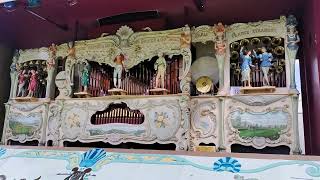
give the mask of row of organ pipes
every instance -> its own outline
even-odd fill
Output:
[[[155,88],[155,80],[156,72],[153,68],[154,59],[150,61],[145,61],[132,68],[127,72],[123,71],[122,75],[121,88],[127,91],[128,95],[149,95],[149,90]],[[104,96],[108,95],[108,90],[113,88],[113,67],[106,65],[100,65],[94,62],[90,62],[91,66],[89,89],[90,94],[94,97]],[[179,56],[177,56],[172,59],[167,59],[167,68],[165,78],[165,89],[169,90],[169,94],[177,94],[180,92],[179,85],[179,70],[182,66],[182,58]],[[83,91],[83,87],[78,82],[78,86],[79,91]],[[81,75],[79,73],[78,77],[80,82]]]
[[[117,123],[136,124],[142,124],[144,120],[144,115],[138,111],[134,110],[135,111],[131,111],[127,108],[115,108],[114,110],[108,111],[98,112],[92,116],[91,121],[92,119],[92,124],[97,124],[95,125],[104,124]]]

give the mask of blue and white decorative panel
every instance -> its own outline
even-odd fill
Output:
[[[203,180],[222,179],[231,180],[241,180],[245,179],[256,180],[268,180],[273,179],[281,180],[304,179],[312,180],[320,179],[320,161],[310,161],[263,159],[263,156],[253,159],[245,158],[223,157],[187,156],[182,155],[156,154],[147,154],[125,153],[109,152],[103,149],[90,149],[86,151],[69,151],[48,150],[26,149],[10,149],[0,148],[0,178],[5,179],[21,179],[54,180],[58,179],[89,180],[127,179],[134,180],[150,179],[155,180],[171,179],[190,180],[200,179]],[[22,168],[17,169],[17,164]]]

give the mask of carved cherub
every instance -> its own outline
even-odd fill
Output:
[[[186,49],[190,49],[191,43],[191,36],[190,31],[186,30],[181,33],[180,44],[181,49],[188,48]]]
[[[57,46],[53,43],[52,44],[49,48],[49,58],[47,62],[48,69],[50,69],[54,67],[55,63],[56,54],[57,50]]]

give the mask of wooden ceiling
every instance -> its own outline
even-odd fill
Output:
[[[149,26],[154,30],[159,30],[180,27],[186,24],[192,26],[196,26],[204,24],[213,24],[221,21],[227,24],[238,22],[244,22],[275,19],[281,15],[294,14],[301,17],[304,11],[303,0],[205,0],[205,8],[203,12],[199,11],[195,4],[195,0],[112,0],[78,0],[78,4],[71,6],[68,5],[67,0],[42,0],[42,5],[32,10],[42,16],[50,19],[57,23],[66,25],[70,27],[68,31],[64,31],[49,23],[25,11],[23,7],[19,7],[13,12],[8,12],[0,8],[0,41],[7,43],[16,48],[34,48],[44,46],[48,46],[53,42],[58,44],[72,40],[74,36],[75,28],[75,22],[79,21],[79,28],[78,39],[87,39],[89,33],[97,29],[97,19],[100,18],[130,12],[152,10],[158,10],[160,13],[160,18],[156,20],[152,20],[104,26],[104,30],[111,34],[120,26],[124,24],[129,24],[134,30],[139,31],[143,27]]]

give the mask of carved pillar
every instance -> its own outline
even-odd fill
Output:
[[[224,105],[225,101],[224,100],[225,98],[220,97],[219,100],[218,107],[219,117],[221,117],[217,120],[218,128],[218,143],[217,147],[218,151],[224,152],[226,149],[224,143]]]
[[[289,59],[290,73],[290,89],[296,89],[295,76],[295,59]]]
[[[5,110],[6,110],[4,123],[2,136],[1,141],[0,145],[1,144],[7,145],[6,130],[7,132],[8,122],[8,118],[10,107],[11,106],[7,103],[5,103]]]
[[[224,66],[226,54],[226,48],[225,33],[225,29],[224,25],[220,22],[218,24],[214,26],[214,31],[216,36],[215,47],[215,55],[218,63],[219,75],[219,89],[218,93],[219,95],[223,95],[227,94],[224,92]]]
[[[181,53],[183,56],[183,71],[182,76],[179,77],[180,81],[180,88],[183,94],[184,93],[190,94],[190,90],[191,74],[190,70],[191,66],[191,50],[187,48],[183,48]]]
[[[181,125],[180,125],[183,130],[181,137],[182,138],[178,140],[178,145],[176,148],[176,150],[188,150],[188,149],[190,142],[190,97],[187,95],[182,95],[179,100],[179,102],[181,109],[182,120],[181,121]]]
[[[216,55],[217,63],[218,61],[219,75],[219,89],[218,93],[219,95],[223,95],[225,94],[224,89],[224,68],[225,58],[225,54],[221,55]]]
[[[18,75],[17,71],[12,71],[11,69],[10,75],[11,81],[10,94],[10,98],[15,98],[16,96],[17,89],[18,83]]]
[[[300,147],[299,135],[298,118],[298,111],[299,95],[297,94],[291,96],[292,104],[292,108],[293,116],[292,120],[293,128],[294,142],[292,150],[291,150],[293,154],[301,154],[302,152],[301,148]]]
[[[51,140],[53,146],[63,146],[63,141],[59,138],[61,137],[60,132],[62,120],[61,117],[61,112],[63,108],[64,104],[64,102],[60,100],[60,101],[58,100],[48,105],[48,114],[46,130],[46,141],[47,141]]]
[[[54,91],[54,77],[56,70],[56,68],[54,67],[48,67],[47,71],[48,75],[47,80],[46,95],[46,98],[52,98],[54,94],[53,95]]]

